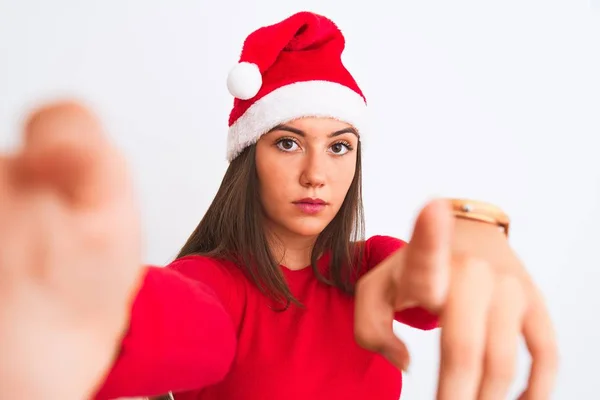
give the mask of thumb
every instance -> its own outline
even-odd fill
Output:
[[[103,133],[99,122],[91,112],[82,106],[75,103],[60,103],[47,106],[32,114],[25,127],[24,147],[15,160],[17,167],[19,183],[23,185],[39,186],[44,185],[62,195],[75,206],[88,206],[100,204],[126,188],[124,163],[117,151],[113,149]]]
[[[432,311],[437,311],[445,299],[449,286],[451,251],[451,243],[454,225],[454,220],[449,203],[442,199],[437,199],[430,202],[421,210],[414,225],[413,234],[406,250],[405,266],[400,277],[400,302],[403,307],[414,305],[422,306]]]
[[[379,353],[397,368],[405,372],[407,372],[411,362],[410,355],[405,343],[397,337],[393,330],[391,328],[382,333],[382,345]]]
[[[379,285],[369,285],[369,287],[358,290],[355,312],[354,325],[355,340],[359,346],[370,351],[376,352],[385,357],[388,361],[401,370],[406,371],[410,362],[410,357],[409,352],[405,344],[393,331],[393,319],[394,311],[391,304],[386,302]]]

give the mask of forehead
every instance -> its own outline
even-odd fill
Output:
[[[299,130],[310,136],[327,136],[334,132],[353,127],[348,123],[331,118],[311,117],[306,117],[287,122],[285,125]]]

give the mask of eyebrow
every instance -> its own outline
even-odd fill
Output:
[[[302,137],[306,136],[305,132],[299,129],[291,127],[287,125],[281,124],[283,125],[278,125],[273,128],[269,132],[280,130],[289,132],[294,133]],[[360,137],[356,129],[351,127],[349,127],[331,133],[327,136],[330,138],[338,136],[347,133],[351,133],[358,137]]]

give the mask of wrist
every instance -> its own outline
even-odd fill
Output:
[[[449,201],[453,214],[459,223],[466,222],[465,226],[470,229],[484,229],[492,227],[502,231],[504,235],[508,236],[510,221],[508,216],[498,207],[489,203],[468,199],[449,199]]]

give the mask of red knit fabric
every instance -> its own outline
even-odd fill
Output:
[[[163,394],[172,390],[177,400],[294,399],[381,399],[398,400],[403,382],[400,372],[379,355],[359,348],[353,339],[353,298],[317,281],[311,268],[293,271],[281,266],[293,294],[304,304],[305,308],[291,307],[283,312],[270,309],[271,302],[257,290],[235,265],[197,256],[181,258],[166,268],[150,268],[133,308],[131,328],[123,342],[123,348],[106,381],[100,389],[96,399]],[[368,240],[365,249],[365,270],[371,269],[404,243],[388,236],[375,236]],[[396,314],[396,320],[420,329],[431,329],[437,326],[437,318],[422,309],[410,309]],[[321,268],[326,268],[326,258],[319,260]]]

